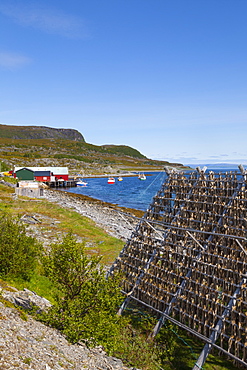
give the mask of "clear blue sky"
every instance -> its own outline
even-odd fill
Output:
[[[75,128],[84,135],[86,141],[97,145],[106,144],[122,144],[132,146],[150,158],[186,163],[207,163],[226,162],[247,164],[247,0],[41,0],[0,0],[0,123],[14,125],[40,125],[58,128]]]

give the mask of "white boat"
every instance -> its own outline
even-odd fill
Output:
[[[114,184],[115,182],[115,178],[111,177],[109,177],[108,180],[108,184]]]
[[[76,184],[78,186],[87,186],[88,183],[81,179],[77,181]]]
[[[144,173],[138,175],[139,180],[146,180],[146,177]]]
[[[123,181],[123,179],[120,175],[118,178],[118,181]]]

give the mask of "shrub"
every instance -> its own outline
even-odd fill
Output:
[[[117,350],[113,355],[119,358],[126,359],[126,363],[129,367],[133,366],[145,370],[158,370],[162,369],[160,360],[161,354],[158,347],[154,341],[149,341],[140,329],[139,330],[135,329],[130,325],[127,325],[122,331],[121,335],[119,339],[119,345]]]
[[[1,231],[0,236],[0,273],[1,277],[7,277],[18,278],[26,280],[29,280],[36,266],[41,249],[41,246],[35,238],[26,235],[26,231],[24,226],[19,219],[15,219],[3,213],[0,217],[0,227]]]
[[[102,345],[108,354],[121,358],[126,365],[140,367],[144,370],[156,370],[161,369],[162,363],[166,364],[169,360],[168,351],[172,356],[174,340],[170,332],[163,332],[162,340],[156,341],[147,340],[156,320],[147,313],[141,312],[137,309],[130,309],[121,317],[117,316],[117,311],[124,298],[120,292],[119,283],[120,276],[106,279],[104,269],[100,266],[101,256],[87,256],[84,244],[77,242],[70,232],[60,243],[51,244],[49,253],[45,254],[43,258],[43,265],[46,276],[53,282],[58,292],[55,297],[55,304],[48,310],[37,317],[42,321],[51,326],[56,328],[65,334],[68,340],[73,343],[83,342],[88,346]]]
[[[1,161],[0,162],[0,172],[3,171],[8,171],[9,169],[9,167],[5,162]]]
[[[43,320],[51,325],[62,331],[72,343],[83,341],[89,346],[94,345],[103,345],[108,353],[112,353],[116,347],[121,329],[125,322],[124,318],[117,316],[116,313],[120,303],[123,299],[120,291],[118,278],[113,278],[106,280],[104,271],[100,265],[101,257],[95,256],[87,256],[85,252],[85,248],[83,244],[76,241],[72,234],[68,234],[61,243],[52,244],[50,253],[44,257],[43,261],[45,273],[55,284],[60,292],[55,299],[56,303],[45,316]]]

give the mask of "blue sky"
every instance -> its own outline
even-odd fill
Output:
[[[86,141],[97,145],[108,144],[122,144],[132,146],[150,158],[186,163],[247,163],[247,0],[51,0],[0,0],[0,123],[14,125],[40,125],[58,128],[75,128],[84,135]]]

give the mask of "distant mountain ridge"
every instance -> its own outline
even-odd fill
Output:
[[[74,129],[54,128],[49,127],[45,126],[20,126],[8,125],[0,124],[0,139],[29,140],[59,140],[76,141],[84,144],[89,145],[88,150],[98,147],[88,143],[87,144],[82,134],[78,131]],[[109,152],[109,153],[136,157],[137,158],[147,158],[137,150],[131,147],[124,145],[100,145],[97,150],[105,150]]]
[[[147,158],[146,156],[142,154],[137,150],[131,147],[124,145],[101,145],[101,148],[103,148],[111,152],[111,151],[116,154],[120,154],[133,157],[140,158]]]
[[[194,168],[198,166],[202,167],[206,166],[208,170],[209,169],[234,169],[238,170],[238,167],[240,163],[241,165],[243,161],[239,160],[241,161],[238,163],[211,163],[201,164],[189,164],[187,165],[193,168]],[[243,164],[245,165],[245,160]]]
[[[78,131],[74,129],[51,128],[44,126],[18,126],[6,125],[0,124],[0,138],[6,138],[23,140],[24,139],[60,139],[80,141],[85,142],[83,135]]]
[[[92,144],[86,142],[82,134],[76,130],[72,129],[68,129],[52,128],[44,126],[16,126],[0,124],[0,164],[2,168],[11,169],[17,166],[36,167],[49,166],[62,167],[66,166],[70,169],[70,173],[74,175],[79,173],[88,174],[113,174],[124,172],[143,171],[160,171],[164,169],[164,166],[169,166],[183,168],[183,165],[179,163],[171,163],[164,161],[153,160],[148,158],[136,149],[125,145],[119,145],[109,144],[100,146]]]

